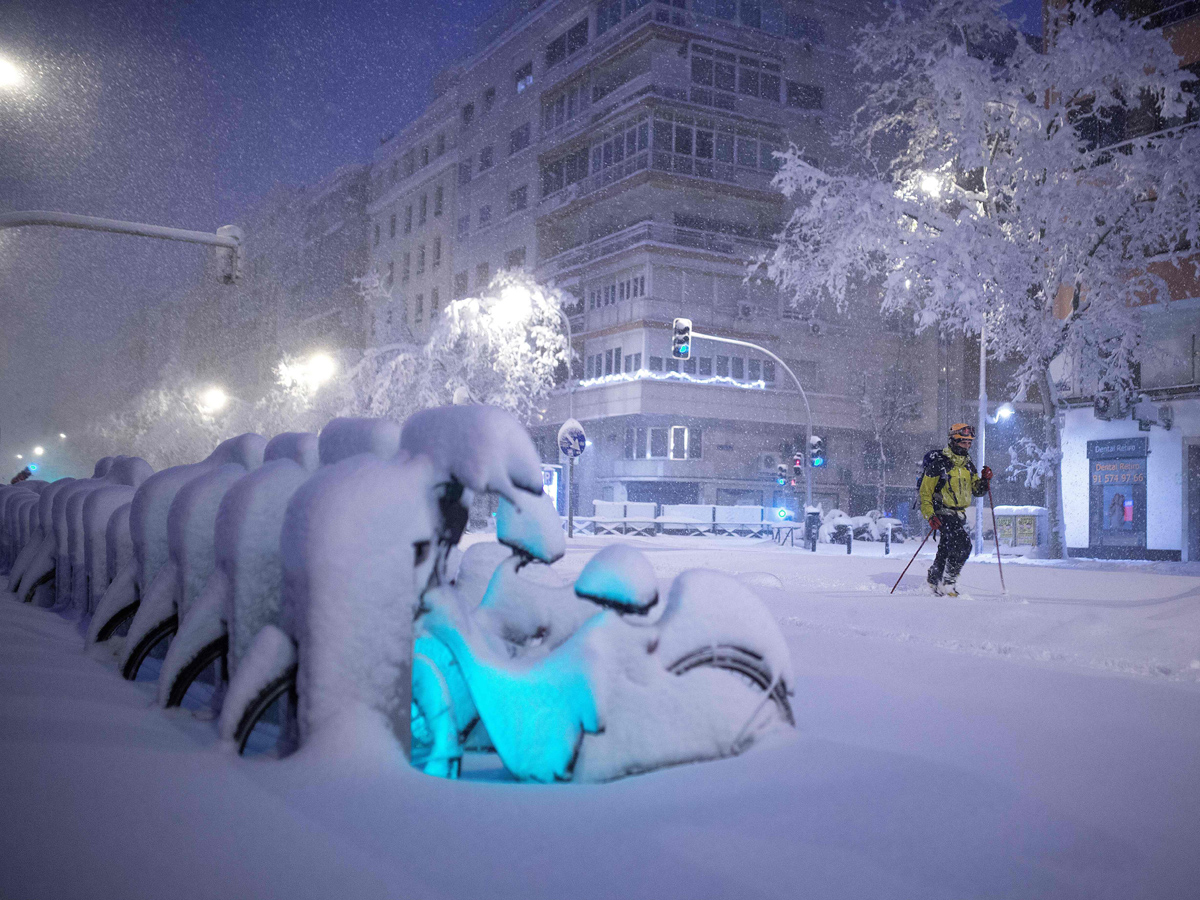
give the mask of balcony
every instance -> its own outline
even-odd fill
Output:
[[[733,257],[739,260],[748,261],[773,248],[772,242],[730,234],[702,231],[654,222],[642,222],[602,238],[571,249],[545,260],[538,268],[547,275],[561,275],[570,270],[640,245],[657,245],[673,248],[683,248]]]

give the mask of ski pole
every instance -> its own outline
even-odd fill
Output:
[[[927,540],[933,534],[933,529],[931,528],[916,550],[895,584],[889,593],[892,594],[914,561]]]
[[[1002,588],[1002,593],[1007,594],[1007,592],[1003,576],[1000,547],[998,537],[998,529],[996,528],[995,519],[994,504],[989,484],[988,491],[989,504],[993,518],[993,531],[996,544],[997,556],[997,560]]]

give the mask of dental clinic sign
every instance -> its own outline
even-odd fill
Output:
[[[1087,441],[1087,454],[1089,466],[1089,544],[1093,547],[1146,547],[1146,490],[1148,443],[1147,437]]]

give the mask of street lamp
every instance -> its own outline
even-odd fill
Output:
[[[59,436],[60,440],[65,440],[67,436],[66,435],[65,433],[59,433]]]
[[[33,454],[36,456],[42,456],[45,452],[44,447],[38,445],[33,448]]]
[[[527,289],[519,285],[507,285],[500,292],[499,303],[493,308],[502,324],[512,325],[529,316],[532,311],[532,296]],[[573,336],[569,316],[555,303],[553,307],[564,323],[568,342],[567,354],[568,372],[567,384],[569,400],[569,418],[574,419],[573,403],[574,391],[573,364]]]
[[[24,81],[24,76],[20,69],[13,63],[7,59],[0,57],[0,88],[7,89],[11,89],[19,87]]]
[[[1011,403],[1005,402],[998,408],[995,416],[989,416],[987,419],[988,424],[997,424],[1002,421],[1006,421],[1014,415],[1015,410]]]
[[[18,454],[15,455],[18,460],[22,460],[24,458],[23,455],[18,453]]]
[[[229,398],[225,391],[222,388],[214,386],[207,389],[200,395],[199,409],[202,413],[211,415],[221,411],[228,404]]]
[[[919,187],[925,194],[935,198],[940,196],[942,188],[941,180],[935,173],[923,173],[919,180]]]
[[[325,353],[316,353],[309,358],[305,366],[307,379],[310,387],[314,389],[328,381],[333,377],[337,369],[336,361],[329,355]]]

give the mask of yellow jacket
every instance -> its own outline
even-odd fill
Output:
[[[977,473],[969,456],[958,454],[948,446],[939,451],[932,451],[926,455],[919,490],[922,517],[927,519],[947,511],[953,511],[961,515],[975,497],[983,496],[986,492],[983,480]]]

